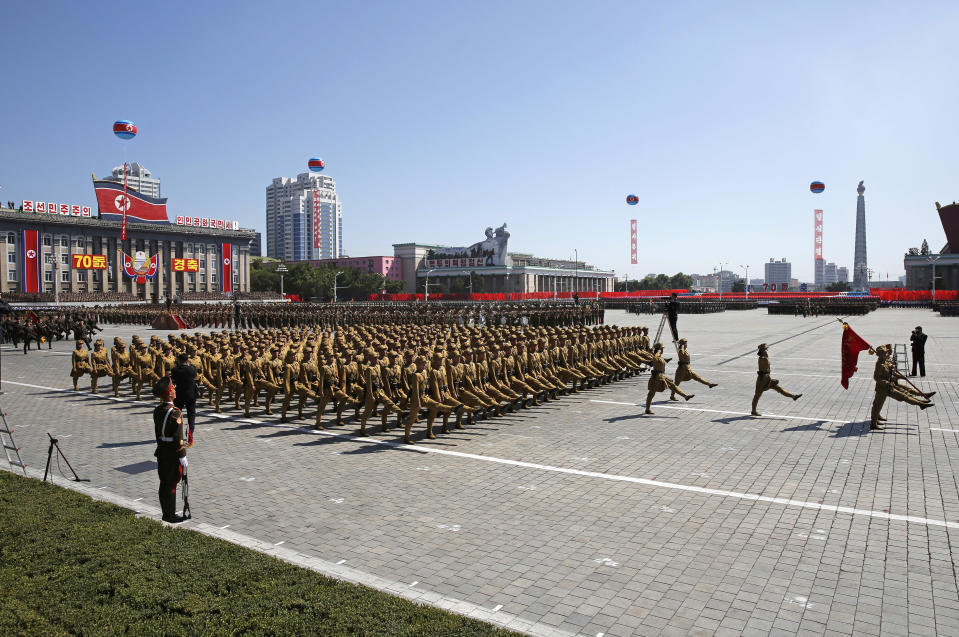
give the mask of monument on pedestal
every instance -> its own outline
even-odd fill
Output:
[[[863,185],[863,181],[860,181],[857,190],[858,195],[857,200],[857,206],[855,236],[854,270],[853,289],[866,290],[869,286],[869,276],[867,259],[865,213],[864,193],[865,189]]]

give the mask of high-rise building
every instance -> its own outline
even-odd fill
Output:
[[[338,258],[343,254],[341,204],[335,189],[335,182],[332,177],[313,173],[301,173],[294,179],[282,177],[275,178],[266,189],[267,256],[287,260],[312,260]]]
[[[830,262],[825,264],[823,271],[823,279],[822,283],[823,287],[829,286],[838,282],[838,269],[835,263]]]
[[[784,284],[788,287],[792,280],[791,271],[791,264],[783,257],[779,262],[771,258],[768,263],[764,263],[765,269],[765,283],[768,285],[775,285],[780,286]]]
[[[160,180],[151,177],[153,173],[138,163],[127,164],[126,177],[126,183],[129,188],[133,189],[142,194],[157,198],[160,198]],[[112,169],[112,176],[103,178],[106,181],[112,181],[118,183],[124,183],[124,170],[123,166],[119,166]]]
[[[837,282],[848,283],[849,277],[848,268],[844,267],[837,267]]]
[[[250,248],[249,252],[251,257],[258,257],[262,256],[261,252],[262,236],[260,232],[256,232],[255,237],[250,244]]]
[[[855,249],[853,267],[853,288],[862,290],[868,288],[869,282],[869,275],[867,259],[864,190],[863,181],[860,181],[857,190],[858,195],[857,200],[855,239]]]

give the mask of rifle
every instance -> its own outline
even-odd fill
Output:
[[[191,515],[190,506],[188,500],[188,494],[189,490],[188,481],[188,476],[186,468],[184,468],[182,476],[183,488],[182,486],[183,498],[183,508],[182,517],[185,519],[191,519]]]

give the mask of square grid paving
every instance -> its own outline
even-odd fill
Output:
[[[885,432],[869,432],[873,358],[863,353],[848,392],[838,384],[840,328],[835,319],[768,316],[764,310],[680,317],[680,333],[689,339],[694,369],[720,386],[682,385],[697,396],[690,402],[670,402],[660,393],[652,416],[641,415],[648,376],[631,378],[406,446],[394,432],[357,439],[353,424],[318,433],[256,413],[250,420],[230,409],[216,416],[201,403],[195,447],[190,450],[192,528],[227,528],[238,537],[369,575],[376,586],[425,601],[536,634],[782,634],[803,632],[845,634],[959,634],[959,597],[952,542],[959,541],[959,413],[959,322],[924,311],[895,309],[849,319],[855,330],[872,343],[904,342],[919,323],[928,334],[926,391],[936,390],[936,407],[925,411],[889,400]],[[4,345],[2,405],[29,466],[43,470],[49,430],[80,473],[101,496],[155,513],[157,478],[154,470],[141,471],[154,452],[150,402],[134,402],[126,387],[120,400],[69,391],[69,341],[26,356]],[[763,418],[748,416],[755,377],[755,345],[769,343],[774,378],[804,398],[794,402],[768,391],[759,403]],[[609,311],[608,323],[658,326],[658,318]],[[102,336],[149,334],[150,330],[111,325]]]

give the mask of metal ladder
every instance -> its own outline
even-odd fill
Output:
[[[664,327],[667,321],[667,317],[666,313],[663,313],[659,326],[657,330],[655,338],[653,340],[653,345],[657,342],[661,342],[660,339],[661,335],[664,330]],[[672,341],[678,355],[679,350],[678,345],[678,341]]]
[[[13,430],[9,428],[8,424],[5,418],[6,414],[0,407],[0,421],[2,421],[2,426],[0,426],[0,444],[2,444],[9,464],[20,467],[23,471],[25,476],[27,475],[26,466],[23,462],[20,453],[20,447],[16,446],[13,436]]]
[[[905,343],[898,343],[894,345],[893,360],[897,370],[904,375],[909,375],[910,372],[908,355],[908,351]]]

